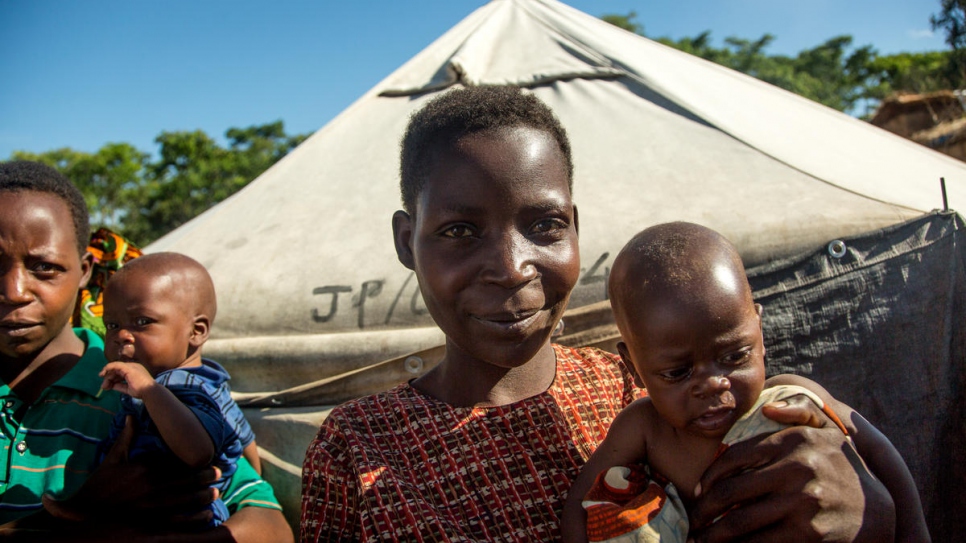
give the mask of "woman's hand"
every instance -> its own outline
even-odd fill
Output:
[[[731,541],[870,541],[881,543],[893,540],[895,527],[894,504],[886,488],[870,474],[846,437],[810,400],[797,401],[793,397],[787,405],[765,410],[766,415],[781,422],[825,425],[821,428],[794,427],[766,436],[731,445],[706,471],[699,485],[699,498],[691,510],[691,540],[708,542]]]
[[[129,461],[126,454],[134,437],[133,419],[129,416],[124,430],[102,463],[74,495],[64,500],[56,500],[48,495],[43,496],[44,507],[55,518],[74,521],[95,521],[142,526],[156,526],[194,528],[206,525],[212,514],[206,507],[217,497],[217,490],[209,486],[221,476],[219,470],[213,467],[192,471],[171,461],[159,462],[157,458],[145,462]]]

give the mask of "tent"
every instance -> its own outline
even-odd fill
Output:
[[[281,493],[291,519],[297,519],[300,463],[306,446],[330,404],[387,387],[425,371],[441,353],[442,336],[425,311],[412,274],[397,262],[391,239],[390,216],[400,205],[398,193],[398,143],[410,115],[439,93],[460,85],[517,84],[548,103],[569,131],[575,155],[575,200],[581,212],[580,247],[583,267],[567,319],[569,341],[605,344],[613,339],[604,314],[606,277],[614,255],[629,237],[649,224],[685,219],[715,228],[735,243],[749,267],[823,249],[831,241],[914,220],[932,209],[966,203],[966,165],[858,120],[746,76],[634,35],[553,0],[492,0],[466,18],[377,85],[245,189],[149,246],[148,251],[174,250],[193,256],[209,268],[217,286],[220,312],[206,354],[224,363],[233,375],[232,386],[249,409],[266,461],[266,475]]]

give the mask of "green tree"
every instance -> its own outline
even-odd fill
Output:
[[[930,16],[930,22],[933,30],[943,30],[945,34],[945,42],[951,47],[952,51],[948,57],[944,75],[948,79],[962,83],[966,76],[966,0],[941,0],[941,10],[939,14]]]
[[[149,165],[137,199],[138,205],[131,208],[125,224],[125,233],[134,239],[149,242],[174,229],[241,189],[303,141],[308,135],[286,136],[282,120],[269,124],[230,129],[225,133],[230,145],[225,149],[202,131],[163,132],[154,140],[160,145],[159,159]]]
[[[796,56],[770,55],[766,51],[776,37],[768,33],[755,40],[733,37],[726,38],[722,47],[712,45],[710,30],[693,36],[675,40],[665,37],[655,38],[661,43],[752,76],[838,110],[854,112],[864,106],[867,111],[889,93],[901,90],[921,91],[920,86],[932,90],[949,87],[950,77],[937,71],[936,61],[945,57],[941,53],[931,54],[879,57],[871,46],[853,47],[852,37],[846,35],[833,37],[815,47],[801,51]],[[603,20],[643,35],[643,26],[636,21],[636,12],[625,15],[604,15]]]
[[[947,89],[962,88],[965,84],[961,73],[950,69],[950,65],[955,63],[952,51],[934,51],[918,53],[902,53],[874,58],[871,62],[871,70],[879,76],[876,84],[870,85],[867,92],[870,98],[880,100],[899,92],[923,93]]]
[[[930,22],[933,30],[937,30],[942,29],[946,35],[946,43],[953,49],[962,49],[966,48],[966,0],[941,0],[941,10],[939,14],[930,16]]]
[[[123,234],[139,245],[143,246],[181,225],[242,188],[306,139],[308,135],[286,136],[282,121],[243,128],[231,128],[226,133],[228,146],[224,147],[200,130],[190,131],[162,132],[155,140],[160,147],[156,161],[127,143],[107,143],[94,154],[66,148],[53,150],[42,153],[14,152],[10,158],[43,162],[61,171],[79,187],[89,206],[93,227],[105,226]]]
[[[644,35],[644,29],[642,25],[635,21],[637,15],[635,11],[630,11],[627,15],[611,14],[606,14],[601,16],[602,20],[623,29],[637,34]]]
[[[107,143],[95,153],[88,153],[67,148],[63,148],[37,154],[19,151],[13,153],[12,159],[37,161],[50,165],[63,173],[78,186],[85,198],[91,216],[92,226],[97,227],[103,226],[116,230],[121,230],[128,208],[138,193],[147,162],[148,156],[127,143]]]

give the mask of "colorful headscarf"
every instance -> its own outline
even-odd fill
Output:
[[[79,298],[72,322],[74,327],[88,328],[104,338],[106,332],[103,320],[103,290],[110,276],[127,262],[142,255],[141,249],[122,236],[106,228],[100,228],[92,234],[88,249],[94,258],[93,267],[91,277],[86,287],[79,292]]]

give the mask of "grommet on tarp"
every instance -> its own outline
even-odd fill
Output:
[[[421,373],[424,367],[424,363],[423,359],[417,356],[408,356],[404,361],[404,366],[406,371],[413,374],[417,374]]]
[[[846,254],[847,247],[844,241],[840,240],[834,240],[828,244],[828,252],[833,258],[840,259]]]

